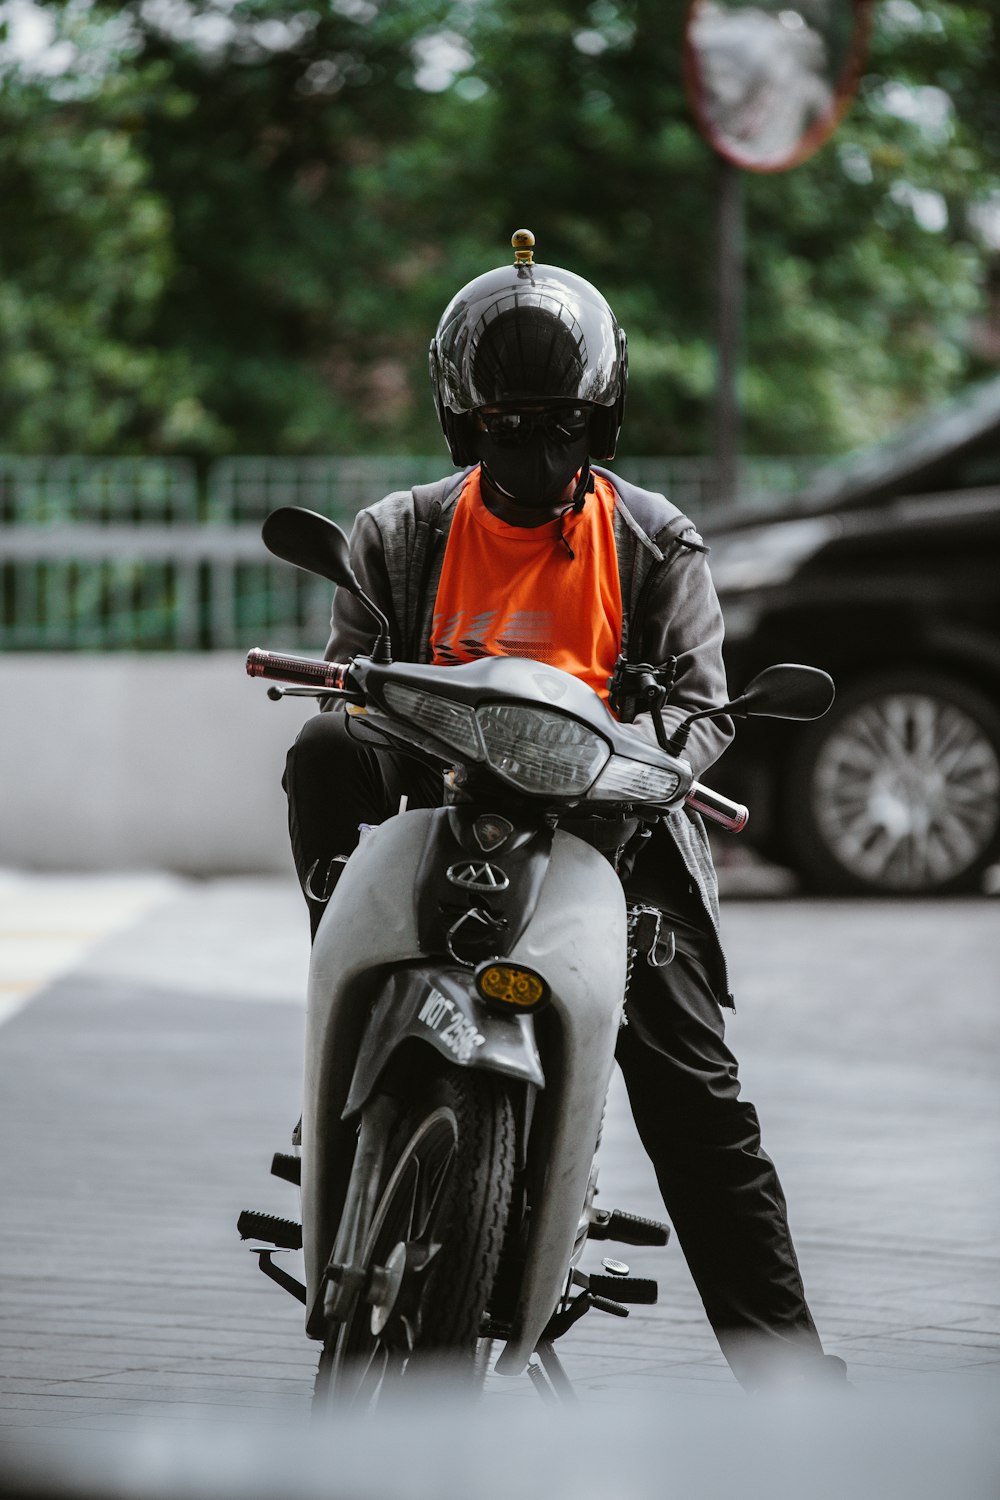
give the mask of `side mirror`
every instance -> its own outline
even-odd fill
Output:
[[[271,512],[263,523],[261,535],[267,549],[278,558],[302,569],[317,574],[355,594],[361,591],[351,564],[349,541],[343,530],[334,522],[316,512],[295,506],[286,506]]]
[[[377,621],[379,630],[372,652],[373,661],[385,664],[391,661],[388,620],[365,593],[352,567],[349,540],[340,526],[318,513],[301,507],[287,506],[271,512],[263,523],[261,535],[267,549],[281,560],[318,575],[345,589],[360,601]]]
[[[699,720],[728,714],[737,717],[770,717],[803,721],[817,719],[827,712],[834,700],[835,690],[832,678],[824,671],[804,665],[781,664],[768,667],[758,674],[739,697],[717,708],[697,711],[679,724],[664,747],[669,754],[676,756],[683,754],[692,725]]]
[[[832,678],[820,669],[798,664],[778,664],[766,668],[755,677],[740,696],[728,706],[731,714],[740,717],[770,717],[801,721],[814,720],[824,715],[834,702],[835,690]]]

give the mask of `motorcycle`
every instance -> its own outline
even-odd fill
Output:
[[[745,826],[748,810],[696,782],[683,753],[691,723],[710,715],[818,718],[833,700],[833,683],[822,671],[788,664],[765,669],[735,701],[690,714],[668,738],[662,716],[672,678],[670,666],[619,663],[610,687],[616,718],[589,687],[554,667],[520,658],[492,657],[447,667],[393,661],[387,622],[354,577],[346,535],[318,514],[288,506],[269,515],[262,536],[271,553],[349,590],[371,612],[379,631],[370,655],[337,664],[252,649],[247,674],[282,682],[268,694],[340,700],[358,739],[415,753],[443,770],[443,807],[404,811],[367,830],[340,868],[312,946],[300,1156],[277,1153],[271,1171],[301,1187],[301,1225],[252,1210],[239,1216],[239,1234],[254,1241],[261,1270],[305,1305],[306,1335],[322,1344],[315,1399],[367,1406],[446,1355],[472,1382],[482,1381],[493,1342],[504,1345],[493,1367],[499,1375],[528,1373],[543,1395],[572,1397],[554,1342],[592,1309],[627,1317],[629,1304],[656,1302],[656,1283],[609,1259],[598,1273],[580,1268],[589,1241],[663,1245],[668,1225],[596,1206],[596,1155],[616,1041],[634,964],[669,962],[672,946],[653,907],[627,903],[616,866],[647,826],[688,806],[734,831]],[[304,1250],[305,1283],[274,1262],[277,1250]],[[641,710],[652,715],[656,745],[630,726]]]

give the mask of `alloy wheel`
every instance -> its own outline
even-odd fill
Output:
[[[819,834],[830,856],[848,875],[867,887],[902,892],[927,891],[949,886],[975,865],[996,837],[1000,799],[1000,760],[997,748],[979,720],[957,702],[928,691],[887,691],[861,699],[841,714],[816,750],[811,777],[811,810]]]

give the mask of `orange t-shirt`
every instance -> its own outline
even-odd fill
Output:
[[[581,511],[533,528],[514,527],[493,515],[481,500],[479,468],[469,474],[457,504],[448,540],[435,606],[431,637],[434,664],[450,665],[496,655],[531,658],[557,667],[582,680],[607,702],[608,682],[621,647],[622,603],[613,525],[615,494],[610,482],[595,475],[595,491]]]

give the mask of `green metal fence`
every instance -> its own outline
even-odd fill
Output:
[[[327,583],[268,560],[259,537],[260,521],[279,504],[305,505],[349,526],[357,511],[390,491],[433,479],[448,470],[438,457],[354,459],[243,457],[218,461],[202,472],[185,460],[0,457],[0,649],[8,651],[241,649],[260,642],[315,652],[325,643],[331,590]],[[699,458],[646,458],[616,463],[616,471],[637,483],[665,493],[702,526],[711,529],[713,474],[711,463]],[[816,466],[816,459],[750,459],[745,466],[742,503],[751,510],[799,487]]]

